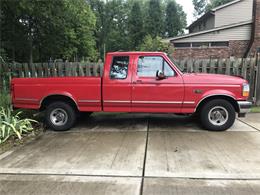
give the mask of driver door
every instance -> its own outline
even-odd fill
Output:
[[[133,74],[132,97],[132,111],[135,112],[172,112],[177,113],[181,111],[184,95],[184,89],[182,77],[180,76],[162,56],[137,56],[135,59],[135,66]],[[157,71],[162,71],[166,77],[163,79],[158,79],[156,76]]]

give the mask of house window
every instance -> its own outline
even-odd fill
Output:
[[[177,48],[191,48],[189,47],[196,48],[201,48],[218,47],[229,47],[229,42],[227,41],[221,41],[217,42],[200,42],[184,43],[174,43],[174,47]]]
[[[179,48],[187,48],[191,47],[191,43],[174,43],[174,47]]]
[[[207,42],[193,42],[192,45],[192,47],[199,48],[197,47],[201,48],[200,47],[206,48],[204,47],[209,47],[209,43]]]
[[[211,47],[228,47],[229,46],[229,42],[211,42]]]

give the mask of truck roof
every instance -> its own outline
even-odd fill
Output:
[[[144,54],[149,55],[155,55],[153,54],[160,55],[165,54],[165,52],[155,52],[147,51],[149,52],[141,51],[130,51],[126,52],[109,52],[106,54],[111,55],[146,55]]]

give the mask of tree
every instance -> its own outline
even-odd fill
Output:
[[[130,8],[128,1],[120,0],[113,0],[105,2],[101,0],[88,0],[97,18],[96,29],[95,33],[97,42],[97,46],[99,51],[100,57],[103,58],[105,53],[111,51],[128,50],[129,46],[129,40],[127,24],[128,25],[129,6]]]
[[[113,1],[108,1],[106,5],[106,9],[108,14],[106,18],[108,19],[108,23],[106,39],[105,41],[106,45],[106,51],[123,51],[128,50],[129,46],[128,32],[127,23],[129,9],[126,2],[123,0],[111,0]]]
[[[148,43],[150,39],[148,35],[154,40],[158,41],[157,36],[164,37],[175,36],[181,34],[186,24],[186,15],[183,11],[182,7],[173,0],[144,0],[140,1],[136,0],[60,0],[56,1],[50,0],[1,0],[1,18],[0,55],[5,54],[10,61],[27,62],[39,61],[43,62],[52,59],[62,58],[69,60],[79,60],[84,57],[93,60],[104,56],[105,53],[111,51],[119,51],[134,50],[144,43]]]
[[[108,28],[109,24],[107,16],[108,14],[106,9],[106,5],[104,1],[100,0],[88,0],[88,2],[90,5],[96,17],[96,27],[94,33],[96,40],[96,46],[99,53],[99,57],[103,57],[105,52],[104,50],[106,45],[105,41],[108,33]]]
[[[131,11],[129,15],[128,22],[128,30],[130,42],[130,49],[136,49],[138,45],[142,42],[144,36],[143,21],[143,15],[141,9],[140,4],[137,0],[133,5]]]
[[[195,10],[193,14],[195,18],[197,18],[203,14],[205,13],[206,8],[207,4],[207,0],[192,0],[194,6],[194,10]]]
[[[163,42],[161,37],[157,36],[154,38],[150,35],[146,35],[142,43],[139,47],[139,50],[142,51],[159,51],[166,52],[167,54],[168,48],[169,48],[167,43]]]
[[[163,17],[161,5],[159,0],[149,0],[148,5],[148,7],[146,19],[146,25],[145,29],[146,33],[151,35],[154,39],[157,36],[161,36],[163,33]]]
[[[62,0],[58,1],[46,0],[45,1],[37,0],[33,1],[29,0],[15,0],[11,1],[7,0],[2,0],[1,3],[2,18],[1,23],[1,39],[2,45],[7,52],[8,56],[12,56],[12,60],[24,62],[27,61],[31,63],[34,61],[47,61],[50,57],[55,58],[61,58],[74,59],[85,56],[95,56],[95,41],[93,36],[93,32],[95,27],[95,16],[85,0],[75,0],[72,2],[69,0]]]
[[[171,37],[176,36],[183,33],[183,29],[185,28],[186,24],[186,14],[183,12],[182,7],[175,3],[177,2],[173,1],[169,1],[167,4],[166,8],[165,27],[165,36],[167,37]]]
[[[15,1],[9,1],[5,0],[7,1],[0,1],[1,17],[0,24],[1,28],[0,29],[1,32],[0,41],[2,51],[5,51],[5,55],[12,61],[13,61],[17,58],[16,57],[19,50],[21,54],[21,56],[25,56],[24,51],[28,49],[28,46],[26,40],[26,33],[24,28],[19,22],[17,19],[19,14],[19,4]]]
[[[209,10],[219,6],[223,5],[232,1],[234,0],[210,0],[206,7],[206,11],[210,11]]]
[[[193,0],[194,10],[195,8],[194,16],[197,18],[204,14],[205,13],[216,7],[227,3],[233,1],[231,0]]]

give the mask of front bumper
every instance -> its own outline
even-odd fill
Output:
[[[238,101],[237,104],[238,102],[239,110],[239,115],[243,116],[244,115],[249,112],[250,112],[252,106],[252,102],[246,101]]]

